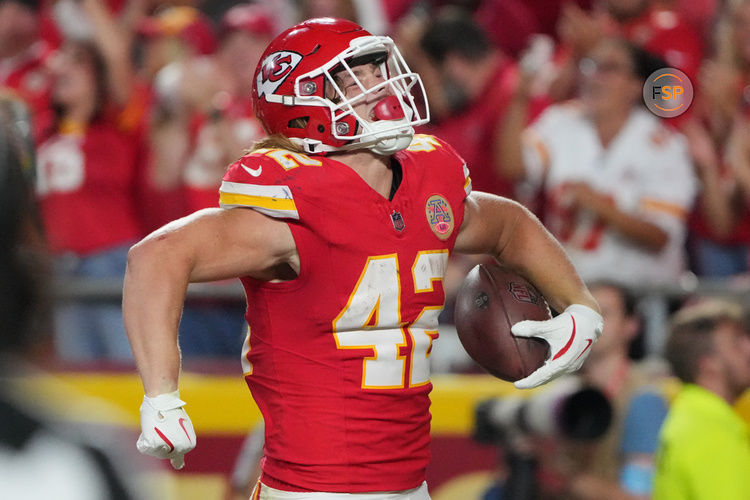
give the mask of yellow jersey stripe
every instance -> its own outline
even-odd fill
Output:
[[[297,213],[295,202],[291,199],[286,199],[234,193],[220,192],[220,205],[243,206],[256,207],[280,211],[291,212]]]

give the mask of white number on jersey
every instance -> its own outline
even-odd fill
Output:
[[[401,289],[397,254],[369,257],[347,304],[333,322],[333,332],[338,349],[372,349],[374,354],[363,359],[362,389],[398,389],[426,384],[429,380],[429,357],[433,340],[438,336],[437,319],[442,306],[425,307],[413,324],[403,325],[401,319]],[[433,292],[433,281],[443,279],[448,259],[448,250],[419,252],[411,271],[416,293]]]

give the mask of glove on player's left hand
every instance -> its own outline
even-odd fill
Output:
[[[539,368],[528,376],[513,383],[517,388],[522,389],[537,387],[559,376],[579,369],[590,352],[590,347],[601,335],[603,324],[603,320],[600,314],[585,305],[575,304],[565,309],[563,313],[551,319],[543,321],[533,321],[529,320],[521,321],[513,325],[511,330],[514,335],[521,337],[537,337],[546,340],[550,346],[550,354],[544,365]]]

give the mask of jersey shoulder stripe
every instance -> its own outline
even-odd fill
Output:
[[[436,136],[425,134],[415,134],[410,145],[407,149],[407,153],[412,154],[439,154],[438,158],[448,158],[451,164],[456,163],[461,165],[464,178],[463,187],[466,196],[468,197],[472,190],[472,184],[469,169],[465,161],[457,151],[449,144]],[[433,162],[436,160],[432,159],[429,161]]]
[[[463,172],[465,180],[464,185],[464,190],[467,197],[471,194],[472,189],[472,185],[469,168],[468,167],[466,163],[464,163],[463,166]]]
[[[285,218],[300,219],[293,197],[291,189],[285,185],[266,185],[232,182],[224,180],[220,188],[220,206],[224,208],[243,207],[252,208],[266,215],[277,218]]]

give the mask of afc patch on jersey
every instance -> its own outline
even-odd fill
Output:
[[[425,206],[425,210],[427,221],[435,235],[441,240],[445,240],[450,237],[454,229],[454,218],[452,210],[446,198],[439,194],[433,194],[428,198]]]

